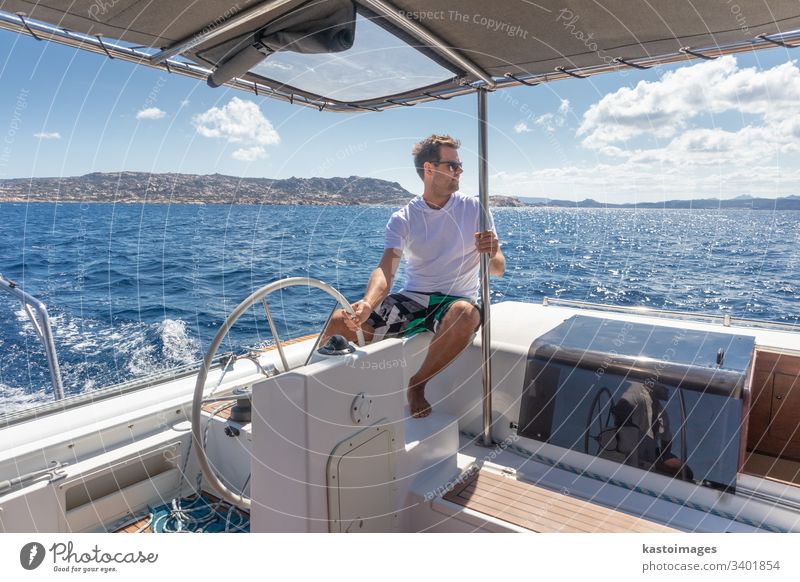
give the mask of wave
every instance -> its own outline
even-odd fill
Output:
[[[0,415],[15,412],[52,401],[53,397],[52,391],[45,389],[30,391],[26,388],[8,386],[0,382]]]
[[[260,285],[287,276],[309,276],[330,282],[349,299],[358,299],[381,254],[383,230],[392,208],[365,208],[354,221],[353,208],[270,207],[268,212],[258,208],[205,207],[200,215],[196,207],[171,206],[167,212],[105,206],[60,208],[56,216],[51,205],[1,205],[0,246],[6,252],[0,269],[49,305],[66,392],[73,395],[161,371],[199,358],[228,312]],[[506,277],[492,280],[492,300],[540,302],[543,296],[595,302],[731,314],[736,317],[794,322],[800,309],[800,212],[707,211],[528,209],[494,209],[495,221],[507,261]],[[45,354],[24,309],[11,296],[0,297],[0,406],[23,406],[52,399]],[[296,288],[271,295],[269,305],[282,338],[319,331],[333,303],[323,292]],[[272,341],[261,311],[259,319],[244,317],[232,332],[230,344],[236,349]],[[53,233],[73,232],[77,224],[82,234],[53,238]],[[51,229],[33,229],[25,224],[53,224]],[[404,268],[400,268],[394,288],[403,284]]]
[[[186,321],[178,319],[166,319],[154,322],[127,322],[111,327],[104,321],[57,312],[51,316],[52,327],[65,393],[69,395],[91,391],[97,388],[170,369],[200,359],[199,342],[188,334]],[[44,350],[24,310],[20,308],[14,312],[17,330],[16,338],[0,340],[0,345],[6,355],[11,354],[17,361],[24,357],[27,361],[28,374],[21,374],[21,360],[14,366],[0,366],[6,381],[0,394],[0,404],[7,402],[15,408],[52,400],[52,388]]]

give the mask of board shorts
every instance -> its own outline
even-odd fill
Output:
[[[481,311],[479,305],[474,301],[468,298],[438,293],[404,291],[400,293],[394,293],[387,296],[365,322],[375,330],[372,342],[388,338],[410,337],[424,331],[430,331],[435,333],[441,320],[451,305],[457,301],[466,301],[473,305]]]

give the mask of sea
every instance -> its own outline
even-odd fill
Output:
[[[269,282],[292,276],[313,277],[331,284],[350,300],[357,301],[382,253],[384,227],[394,208],[365,206],[287,206],[36,203],[0,203],[0,273],[48,305],[66,394],[73,395],[157,373],[202,358],[223,319],[250,293]],[[506,276],[492,279],[491,301],[540,302],[546,297],[714,314],[797,324],[800,311],[800,211],[500,208],[492,210],[507,262]],[[16,298],[0,291],[0,415],[54,399],[45,353],[24,309]],[[326,293],[305,287],[296,287],[273,294],[267,299],[281,339],[319,332],[335,303]],[[261,308],[245,315],[233,330],[220,350],[237,352],[274,343]],[[399,289],[405,276],[401,266],[394,289]]]

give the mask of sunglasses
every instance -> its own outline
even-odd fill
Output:
[[[463,166],[462,162],[456,161],[447,161],[435,160],[430,162],[434,164],[447,164],[451,172],[455,172],[458,170],[463,170]]]

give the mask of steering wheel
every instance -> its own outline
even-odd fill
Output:
[[[207,376],[214,358],[220,345],[236,321],[254,304],[261,301],[264,305],[274,338],[279,348],[284,365],[284,371],[288,370],[288,365],[283,354],[280,342],[265,300],[266,296],[275,291],[292,286],[308,286],[323,290],[337,300],[349,315],[355,315],[350,303],[336,289],[324,282],[316,279],[297,277],[292,277],[270,283],[260,288],[239,304],[229,315],[216,334],[206,353],[196,382],[192,405],[192,441],[201,472],[206,481],[221,498],[232,504],[250,510],[252,500],[230,490],[224,485],[211,468],[202,444],[201,411]],[[359,329],[357,333],[358,346],[365,346],[363,332]]]
[[[589,409],[584,436],[584,452],[588,454],[598,454],[603,450],[604,446],[602,441],[603,433],[608,430],[614,428],[612,410],[614,402],[610,390],[604,386],[597,392]],[[598,446],[598,451],[594,452],[590,450],[593,442]]]

